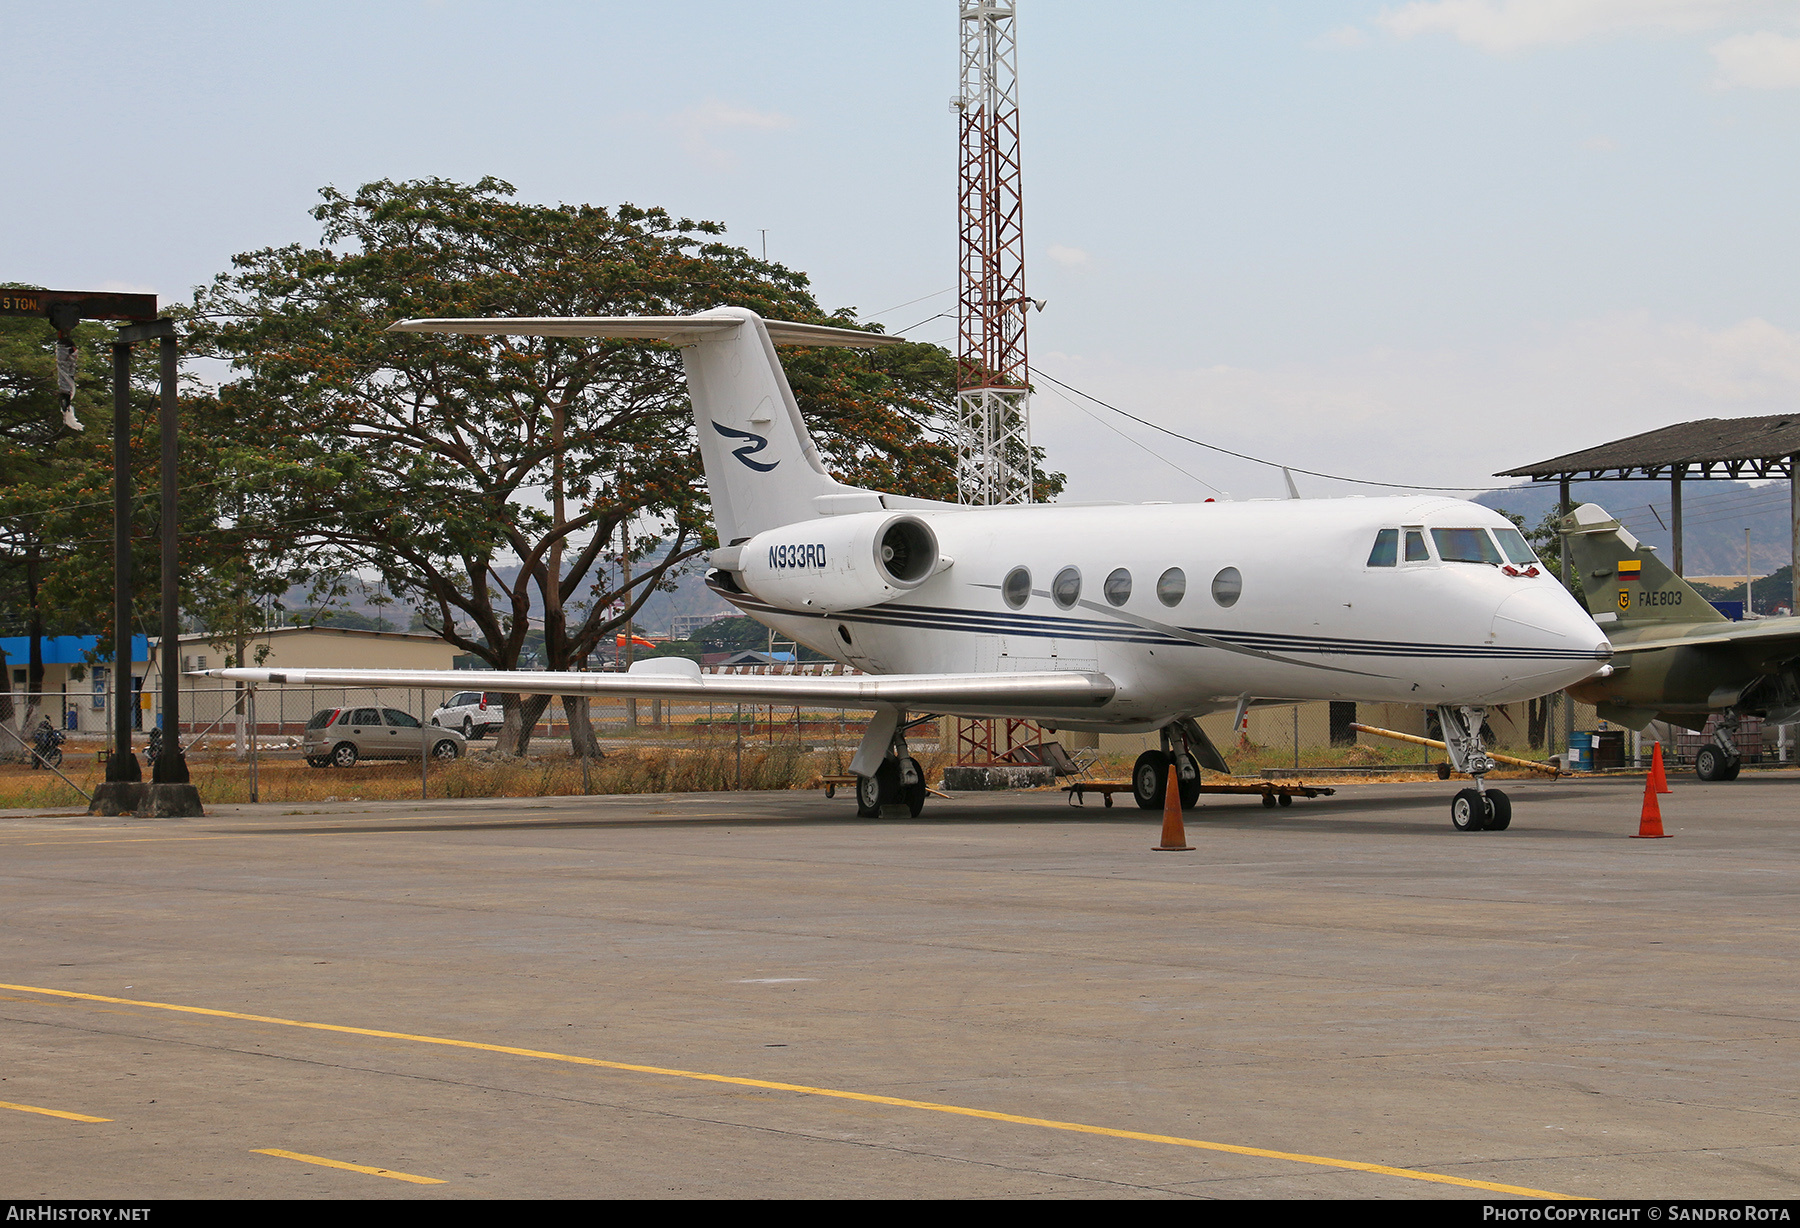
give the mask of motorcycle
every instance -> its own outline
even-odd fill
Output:
[[[44,718],[41,724],[34,732],[31,769],[36,771],[41,763],[53,768],[61,764],[63,757],[62,745],[66,739],[66,734],[49,723],[48,718]]]

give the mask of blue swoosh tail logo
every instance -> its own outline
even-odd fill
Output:
[[[748,467],[759,472],[770,472],[779,465],[779,461],[765,463],[752,459],[753,455],[768,446],[767,438],[756,434],[727,427],[714,421],[713,426],[720,435],[728,438],[746,440],[750,442],[732,451],[732,455]]]

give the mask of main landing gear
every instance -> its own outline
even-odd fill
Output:
[[[1159,811],[1165,807],[1170,762],[1175,763],[1181,807],[1185,810],[1196,807],[1200,794],[1201,777],[1199,766],[1190,750],[1187,735],[1177,724],[1161,730],[1162,749],[1142,753],[1134,765],[1132,773],[1133,796],[1141,809]]]
[[[1713,731],[1712,744],[1701,748],[1696,754],[1695,769],[1698,779],[1708,782],[1723,782],[1735,779],[1741,770],[1742,758],[1734,739],[1742,716],[1734,709],[1726,709],[1721,713]]]
[[[1448,755],[1455,769],[1474,777],[1474,787],[1458,791],[1451,804],[1452,825],[1459,831],[1506,831],[1511,819],[1510,799],[1503,791],[1485,787],[1483,778],[1495,765],[1483,748],[1482,730],[1485,719],[1485,707],[1439,705],[1438,711]]]
[[[856,793],[858,817],[881,818],[885,808],[904,805],[910,817],[919,817],[928,792],[923,767],[908,752],[904,735],[908,729],[932,718],[926,717],[907,723],[902,712],[876,712],[871,720],[850,769],[857,777]]]

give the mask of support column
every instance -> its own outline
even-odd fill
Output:
[[[1791,611],[1800,616],[1800,455],[1789,456],[1790,484],[1791,560],[1792,577]]]
[[[130,458],[130,343],[112,344],[114,393],[113,438],[115,559],[114,604],[114,735],[105,778],[110,782],[132,782],[141,780],[141,771],[131,747],[132,707],[132,562],[130,540],[131,491]]]
[[[1573,592],[1569,539],[1565,534],[1559,545],[1562,583],[1567,591]],[[1566,748],[1569,736],[1573,729],[1573,699],[1565,690],[1563,700],[1563,722],[1561,747]],[[1572,512],[1571,483],[1569,476],[1564,475],[1559,482],[1559,516],[1567,516]],[[1553,755],[1560,752],[1553,719],[1546,731],[1546,750]],[[1554,705],[1549,705],[1549,711],[1554,713]]]
[[[161,486],[161,574],[162,708],[163,732],[161,754],[153,769],[153,782],[187,784],[190,777],[180,745],[180,715],[179,688],[181,673],[179,642],[177,538],[178,512],[177,489],[178,438],[177,433],[177,343],[172,333],[160,339],[161,394],[160,398]]]
[[[1677,576],[1684,576],[1683,543],[1682,483],[1686,465],[1679,465],[1674,468],[1671,479],[1671,529],[1672,537],[1671,568]]]

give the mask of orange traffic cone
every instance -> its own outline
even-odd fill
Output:
[[[1633,838],[1670,838],[1663,830],[1659,806],[1657,801],[1654,777],[1647,777],[1640,821],[1640,830]]]
[[[1653,743],[1653,754],[1652,763],[1649,774],[1649,779],[1656,793],[1673,793],[1667,781],[1660,741]]]
[[[1165,796],[1165,805],[1161,843],[1154,851],[1193,851],[1193,847],[1186,843],[1179,784],[1176,765],[1171,762]]]

